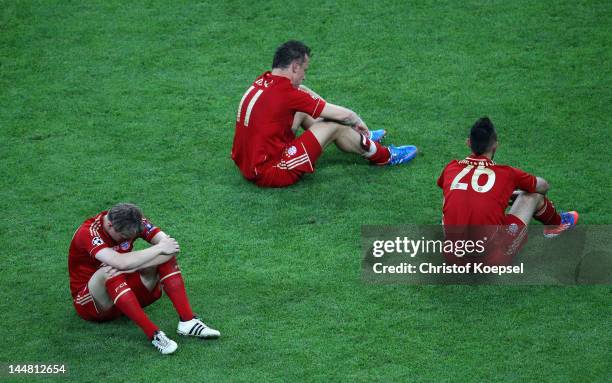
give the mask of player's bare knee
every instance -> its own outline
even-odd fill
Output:
[[[542,194],[536,193],[526,193],[526,196],[528,196],[528,198],[532,199],[536,206],[541,206],[544,201],[544,197]]]
[[[324,147],[331,142],[335,141],[337,139],[339,127],[343,126],[334,122],[324,121],[326,122],[320,122],[315,124],[309,129],[313,134],[321,146]]]
[[[156,267],[152,267],[150,268],[146,268],[139,271],[140,277],[143,285],[151,292],[159,282],[159,275]]]
[[[516,203],[527,203],[536,205],[540,205],[543,201],[543,195],[542,195],[538,193],[520,193],[517,197]]]
[[[293,124],[292,125],[292,129],[295,134],[299,128],[299,127],[303,125],[303,123],[307,116],[307,114],[302,112],[296,112],[294,116]]]

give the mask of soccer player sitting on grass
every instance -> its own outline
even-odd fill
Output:
[[[123,314],[136,323],[162,354],[172,354],[177,348],[177,344],[166,336],[146,315],[143,308],[160,298],[162,288],[173,304],[179,316],[177,332],[182,335],[193,336],[201,338],[216,338],[220,336],[220,332],[209,327],[193,314],[185,289],[184,283],[175,255],[180,251],[178,242],[150,223],[142,214],[139,208],[131,204],[118,204],[112,208],[86,220],[76,231],[70,245],[68,262],[69,266],[70,287],[74,306],[79,316],[86,320],[98,322],[113,320]],[[133,251],[133,243],[139,237],[149,242],[152,246],[140,251]]]
[[[384,130],[370,131],[362,119],[354,111],[327,102],[302,84],[309,65],[311,49],[299,41],[288,41],[276,50],[271,72],[267,71],[255,80],[242,96],[238,107],[232,153],[232,158],[246,179],[262,187],[284,187],[295,183],[305,174],[314,172],[315,163],[326,145],[333,142],[340,150],[361,155],[375,165],[397,165],[408,162],[417,155],[416,146],[382,146],[379,142],[385,134]],[[296,138],[300,126],[306,131]]]
[[[545,225],[544,236],[550,238],[557,236],[577,224],[579,215],[574,211],[558,213],[554,206],[546,196],[549,186],[546,180],[509,166],[495,164],[493,160],[497,147],[497,136],[494,126],[488,117],[483,117],[476,122],[471,129],[467,143],[473,153],[462,161],[453,160],[444,169],[437,182],[438,186],[443,189],[443,225],[467,228],[471,226],[505,227],[504,234],[497,243],[502,245],[501,251],[492,252],[487,260],[491,264],[508,264],[526,240],[526,228],[532,217]],[[508,213],[506,211],[511,197],[516,197]]]

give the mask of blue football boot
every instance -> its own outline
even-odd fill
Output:
[[[372,141],[377,142],[381,142],[386,135],[386,133],[387,133],[385,129],[381,129],[377,130],[374,130],[370,131],[370,135],[369,139]]]
[[[399,146],[389,145],[388,149],[391,155],[389,161],[385,165],[393,166],[394,165],[398,165],[409,162],[416,157],[418,150],[416,146],[410,145]]]

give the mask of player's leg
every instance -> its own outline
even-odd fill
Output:
[[[158,266],[157,271],[159,278],[164,290],[178,313],[180,320],[178,325],[177,332],[182,335],[190,335],[205,338],[216,338],[220,336],[220,332],[209,327],[193,314],[187,294],[181,272],[175,257],[171,257],[167,262]]]
[[[314,123],[323,119],[314,119],[309,115],[305,113],[301,112],[296,112],[294,116],[294,120],[292,126],[292,131],[296,134],[301,126],[304,130],[308,130]]]
[[[550,238],[554,237],[569,229],[577,224],[579,215],[574,211],[559,213],[555,208],[552,202],[543,195],[536,193],[519,193],[509,213],[519,217],[527,225],[532,217],[546,226],[544,230],[544,235]]]
[[[410,145],[396,147],[392,145],[388,147],[383,146],[378,142],[372,140],[359,133],[350,127],[329,121],[315,122],[309,129],[323,148],[330,143],[334,142],[338,148],[346,152],[355,153],[363,156],[373,164],[380,165],[398,165],[412,160],[417,155],[417,147]]]
[[[102,267],[95,272],[90,279],[88,283],[88,288],[90,293],[94,300],[96,307],[100,312],[107,311],[114,306],[113,302],[108,293],[106,289],[107,271],[110,267]]]
[[[563,232],[570,229],[576,225],[578,221],[579,215],[577,211],[562,212],[558,212],[551,201],[543,195],[543,200],[542,202],[534,214],[534,218],[542,223],[545,227],[543,233],[545,237],[550,238],[556,237]]]
[[[153,292],[155,288],[159,286],[159,276],[157,271],[157,267],[150,267],[142,269],[138,270],[138,271],[142,285],[144,285],[149,292]]]
[[[508,213],[513,215],[520,219],[527,226],[537,210],[542,206],[544,198],[543,194],[535,193],[519,193],[514,202]]]
[[[315,119],[309,115],[305,113],[301,112],[297,112],[294,117],[294,120],[292,125],[292,129],[295,134],[301,126],[305,130],[310,129],[315,123],[324,122],[325,120],[321,118]],[[370,131],[369,139],[375,142],[380,142],[386,135],[386,130],[382,129]],[[344,143],[335,141],[334,142],[339,149],[345,151],[351,151],[344,149]]]
[[[97,270],[90,279],[88,287],[96,305],[100,311],[110,310],[114,306],[141,328],[147,337],[151,340],[153,345],[163,354],[169,354],[174,352],[177,348],[177,344],[166,336],[147,316],[141,306],[136,296],[129,286],[127,279],[126,274],[115,272],[111,267],[106,266]]]
[[[334,142],[339,149],[346,152],[358,154],[364,156],[373,163],[378,164],[385,164],[389,162],[391,155],[390,151],[385,147],[378,143],[370,140],[350,127],[329,121],[315,122],[308,131],[312,132],[322,148],[326,147],[329,143]]]

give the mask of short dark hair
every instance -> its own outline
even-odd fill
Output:
[[[111,208],[108,213],[108,218],[116,231],[128,237],[135,237],[144,230],[143,222],[143,215],[140,209],[135,205],[128,203],[119,203]]]
[[[274,57],[273,61],[272,68],[286,68],[295,60],[299,60],[300,64],[303,63],[306,57],[311,55],[311,49],[302,42],[295,40],[291,40],[286,42],[277,48]]]
[[[473,153],[477,155],[481,155],[486,152],[489,151],[497,140],[497,136],[494,125],[488,117],[482,117],[475,122],[470,131],[470,145]]]

